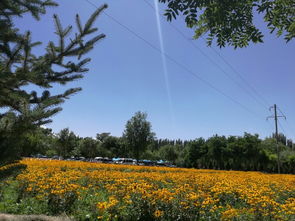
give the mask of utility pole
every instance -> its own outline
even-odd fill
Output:
[[[278,118],[282,117],[286,119],[286,117],[284,115],[280,116],[277,115],[277,106],[275,103],[274,106],[270,107],[270,112],[273,108],[274,110],[274,116],[271,116],[267,117],[267,119],[272,118],[274,118],[275,124],[275,135],[276,143],[277,159],[278,172],[280,175],[280,164],[281,166],[280,157],[280,150],[278,140]]]

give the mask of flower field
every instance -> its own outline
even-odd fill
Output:
[[[8,179],[0,184],[0,212],[15,213],[45,214],[52,215],[64,213],[79,220],[295,220],[295,175],[287,175],[266,174],[257,172],[248,172],[205,170],[138,166],[104,164],[83,162],[25,159],[20,162],[28,167],[14,179]]]

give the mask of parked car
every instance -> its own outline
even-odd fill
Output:
[[[78,157],[78,160],[82,161],[86,161],[86,158],[84,157]]]
[[[113,162],[112,159],[108,158],[109,157],[104,157],[102,160],[103,163],[109,163]]]
[[[121,158],[121,163],[123,164],[132,165],[136,164],[136,160],[131,158]]]
[[[94,160],[96,162],[103,162],[103,157],[95,157]]]
[[[118,164],[122,163],[122,158],[112,158],[112,162],[116,164]]]
[[[35,157],[38,158],[48,158],[46,155],[38,154],[37,153]]]

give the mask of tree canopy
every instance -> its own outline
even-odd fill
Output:
[[[255,43],[262,42],[264,36],[260,28],[255,22],[255,16],[257,15],[262,16],[264,21],[271,33],[275,32],[277,36],[283,35],[287,43],[289,41],[295,37],[295,4],[294,0],[250,0],[248,1],[232,0],[159,0],[159,2],[166,3],[167,7],[165,14],[168,21],[175,19],[181,15],[185,17],[185,21],[188,27],[193,28],[195,32],[194,39],[204,35],[207,37],[207,44],[211,45],[214,40],[216,40],[218,47],[224,47],[227,45],[235,47],[246,47],[251,42]]]
[[[151,130],[151,123],[147,121],[147,114],[139,111],[135,113],[135,114],[131,119],[127,121],[123,135],[127,142],[135,159],[139,160],[140,153],[144,152],[147,146],[154,138],[154,134]]]

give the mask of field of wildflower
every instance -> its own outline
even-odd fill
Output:
[[[28,167],[16,177],[2,180],[0,186],[0,212],[19,214],[40,214],[55,215],[64,213],[78,220],[295,220],[295,175],[287,175],[266,174],[258,172],[247,172],[187,169],[158,167],[105,164],[85,162],[25,159],[20,162]]]

